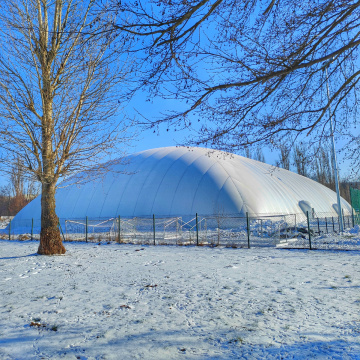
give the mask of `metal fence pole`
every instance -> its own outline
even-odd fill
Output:
[[[118,219],[119,226],[118,224],[119,227],[118,228],[118,241],[120,244],[121,240],[121,219],[119,214]]]
[[[60,222],[60,218],[58,221],[58,226],[63,237],[64,243],[66,239],[65,238],[62,228]]]
[[[156,238],[155,223],[155,214],[153,214],[153,237],[154,245],[156,245]]]
[[[307,210],[307,223],[308,227],[309,241],[309,249],[312,250],[311,239],[311,231],[310,227],[309,214]]]
[[[33,231],[34,223],[34,219],[32,218],[31,233],[31,240],[33,240]]]
[[[352,206],[352,227],[356,226],[355,225],[354,216],[354,210]]]
[[[333,232],[335,232],[334,218],[332,215],[332,222],[333,228]]]
[[[88,241],[88,218],[86,215],[85,233],[85,239],[87,243]]]
[[[326,232],[327,234],[328,232],[327,220],[326,216],[325,218]]]
[[[319,236],[320,234],[320,229],[319,218],[317,217],[318,230]]]
[[[250,250],[250,228],[249,219],[248,212],[246,212],[247,229],[248,247]]]
[[[11,240],[11,220],[10,218],[9,227],[9,240]]]

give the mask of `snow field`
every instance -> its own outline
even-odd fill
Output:
[[[99,245],[80,243],[66,243],[67,253],[63,256],[46,257],[36,255],[38,241],[0,241],[0,283],[1,301],[0,324],[0,359],[232,359],[236,358],[253,359],[360,359],[360,253],[355,251],[330,252],[301,250],[259,249],[121,245],[117,244]]]

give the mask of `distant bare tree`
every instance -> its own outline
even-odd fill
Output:
[[[8,190],[8,194],[9,202],[8,207],[9,215],[15,215],[25,206],[38,195],[38,188],[35,183],[33,179],[27,179],[24,172],[24,165],[21,159],[18,157],[12,166],[10,174],[10,181],[8,186],[3,188]]]
[[[265,157],[263,152],[261,148],[257,146],[255,154],[254,159],[255,160],[262,162],[266,163],[265,162]]]
[[[280,151],[280,157],[278,162],[278,166],[287,170],[290,170],[291,156],[291,148],[290,146],[285,144],[281,144],[279,149]]]
[[[309,165],[310,161],[309,152],[307,149],[307,147],[302,144],[300,145],[296,145],[294,149],[294,164],[298,174],[304,176],[310,176]]]
[[[332,161],[331,153],[330,149],[329,149],[324,146],[320,146],[322,147],[316,149],[316,155],[314,165],[315,179],[320,183],[327,186],[333,190],[335,190],[335,183],[333,166]]]
[[[0,216],[8,216],[10,215],[9,210],[11,199],[11,190],[9,186],[10,185],[0,186]]]
[[[244,152],[245,157],[246,157],[250,159],[252,158],[252,152],[250,148],[251,147],[245,147]]]
[[[265,162],[265,157],[261,148],[259,147],[252,151],[252,150],[248,145],[244,150],[244,156],[250,159],[252,159],[266,163]]]
[[[14,159],[20,159],[23,173],[31,176],[41,183],[41,226],[39,254],[61,254],[65,252],[58,227],[58,218],[55,211],[55,191],[59,180],[77,171],[89,169],[100,162],[111,151],[124,143],[127,124],[115,118],[120,105],[129,65],[126,54],[129,44],[127,33],[122,39],[120,33],[115,45],[114,36],[107,31],[115,19],[114,15],[102,12],[98,5],[99,1],[45,0],[2,0],[0,4],[0,140],[2,170],[10,169]],[[16,182],[17,192],[23,184]]]
[[[10,181],[14,196],[24,195],[25,182],[24,175],[24,167],[23,163],[20,158],[17,158],[11,170]]]

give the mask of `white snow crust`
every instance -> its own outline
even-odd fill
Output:
[[[238,249],[183,246],[150,246],[107,244],[66,243],[67,253],[63,256],[36,256],[38,241],[0,241],[1,250],[0,263],[1,304],[0,327],[0,359],[9,359],[251,359],[360,359],[360,254],[356,251],[323,251],[267,249]]]
[[[3,218],[0,217],[0,230],[3,229],[5,229],[8,225],[10,221],[10,219],[14,218],[13,217],[9,217]]]

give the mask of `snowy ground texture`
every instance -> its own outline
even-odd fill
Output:
[[[0,326],[0,359],[249,359],[360,359],[360,251],[325,251],[289,250],[270,248],[242,249],[183,246],[146,246],[111,244],[66,243],[67,253],[63,256],[44,257],[36,255],[38,241],[6,241],[0,242],[0,283],[1,303]]]

